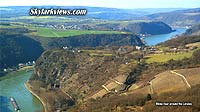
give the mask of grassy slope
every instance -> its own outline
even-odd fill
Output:
[[[197,47],[197,49],[195,50],[189,51],[191,52],[185,52],[173,53],[169,53],[163,54],[165,53],[159,54],[151,54],[145,57],[147,63],[149,64],[155,62],[166,62],[172,59],[175,60],[180,60],[184,58],[189,58],[191,57],[193,52],[199,49],[200,49],[200,42],[196,42],[194,43],[187,44],[184,46],[189,47]],[[159,48],[157,49],[162,50],[169,50],[169,48],[167,47],[159,46]]]
[[[145,94],[149,93],[153,94],[156,93],[158,94],[168,92],[174,92],[187,89],[188,87],[185,83],[185,82],[182,77],[179,76],[173,73],[170,72],[172,71],[167,71],[160,73],[155,76],[156,77],[147,83],[149,84],[145,86],[137,89],[129,89],[130,93],[129,91],[128,94],[133,93],[141,93]],[[191,86],[196,86],[194,85],[200,84],[199,80],[200,76],[200,73],[198,71],[200,70],[199,66],[198,68],[183,69],[175,70],[175,72],[176,72],[184,76],[185,76],[186,79]],[[133,84],[132,86],[134,86]]]
[[[175,60],[180,60],[184,58],[188,58],[192,56],[192,52],[186,52],[182,53],[177,53],[163,54],[152,54],[146,57],[146,61],[147,63],[160,62],[166,62],[172,59]]]

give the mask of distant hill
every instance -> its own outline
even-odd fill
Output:
[[[25,16],[23,17],[15,18],[14,20],[10,19],[6,22],[3,24],[11,24],[9,25],[8,26],[1,24],[6,27],[24,27],[37,31],[35,34],[39,36],[48,37],[65,37],[78,35],[89,34],[121,34],[125,33],[142,34],[152,35],[165,34],[173,32],[172,28],[170,26],[163,22],[157,21],[141,20],[121,21],[104,20],[92,19],[71,19],[55,17],[46,17],[45,19],[41,17],[41,18]],[[29,26],[26,25],[29,24]],[[19,23],[24,23],[22,24]]]
[[[166,23],[171,25],[172,26],[189,26],[194,25],[199,22],[200,22],[200,8],[196,8],[192,9],[180,10],[169,12],[159,13],[153,14],[146,16],[146,19],[162,21]]]
[[[198,24],[197,24],[193,26],[189,29],[188,28],[184,34],[185,35],[200,35],[200,23]]]
[[[82,18],[96,18],[100,19],[117,20],[132,20],[132,19],[146,15],[153,14],[153,13],[166,12],[172,11],[180,9],[181,8],[153,8],[135,9],[122,9],[112,8],[100,7],[96,7],[78,6],[37,6],[37,8],[56,8],[73,9],[87,9],[88,11],[88,15],[85,17],[81,17]],[[36,6],[11,6],[7,7],[0,7],[1,15],[2,18],[16,17],[23,16],[28,16],[30,8],[34,7]],[[77,18],[78,17],[73,17],[73,18]]]
[[[113,21],[115,22],[109,21],[105,22],[99,21],[101,22],[94,24],[96,23],[89,23],[86,25],[81,23],[75,26],[79,27],[78,28],[80,27],[80,29],[88,31],[96,30],[103,31],[117,31],[128,32],[136,34],[148,34],[152,35],[163,34],[171,33],[173,31],[171,27],[163,22],[155,21],[139,21],[135,20],[137,21],[132,21],[128,22],[124,21]]]
[[[152,13],[167,12],[177,10],[179,9],[177,8],[148,8],[132,9],[120,9],[110,8],[90,7],[86,7],[86,10],[87,8],[89,12],[88,15],[90,17],[101,19],[116,20],[132,20],[145,15],[154,14]],[[97,9],[99,10],[96,10]]]
[[[157,22],[153,21],[155,22],[145,22],[131,23],[127,25],[124,29],[124,31],[132,32],[138,34],[149,34],[153,35],[162,34],[171,33],[173,31],[171,27],[168,25],[162,22]]]
[[[152,21],[140,20],[139,21],[135,20],[136,21],[132,20],[134,21],[118,21],[112,22],[112,21],[105,23],[107,22],[101,22],[94,25],[95,24],[87,24],[89,25],[82,27],[81,25],[79,26],[83,28],[81,29],[85,29],[100,30],[117,31],[130,32],[136,34],[148,34],[152,35],[165,34],[173,32],[172,28],[168,25],[163,22],[156,21]]]
[[[168,25],[163,22],[156,21],[152,20],[140,20],[144,18],[142,18],[139,20],[134,20],[144,16],[155,13],[162,12],[172,11],[178,9],[170,9],[166,8],[162,9],[125,9],[107,8],[103,7],[92,7],[70,6],[37,6],[37,8],[54,8],[75,9],[87,9],[88,11],[87,15],[85,16],[62,16],[61,18],[57,17],[52,17],[38,18],[30,17],[29,15],[29,11],[31,7],[31,6],[14,6],[12,7],[0,7],[0,10],[2,15],[2,19],[0,19],[1,22],[17,22],[31,24],[47,27],[53,27],[57,29],[59,27],[64,27],[69,29],[82,30],[100,30],[107,31],[107,30],[111,31],[115,30],[116,31],[120,31],[131,32],[137,34],[149,34],[151,35],[164,34],[172,32],[172,29]],[[11,18],[15,16],[15,19]],[[131,21],[126,21],[129,20]]]

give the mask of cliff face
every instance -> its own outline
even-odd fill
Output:
[[[124,76],[121,79],[123,84],[125,80],[128,75],[131,71],[137,64],[138,63],[128,63],[130,64],[126,63],[131,61],[127,58],[119,55],[117,56],[106,51],[108,53],[103,53],[99,51],[95,51],[100,53],[99,54],[91,53],[91,51],[74,51],[59,49],[55,49],[53,50],[49,50],[45,51],[37,61],[35,67],[35,72],[32,76],[30,80],[32,80],[29,82],[33,82],[37,81],[42,82],[40,86],[46,89],[47,89],[47,94],[49,89],[52,85],[60,85],[59,91],[60,90],[61,90],[65,92],[73,99],[77,102],[88,98],[96,94],[96,92],[102,89],[102,85],[107,84],[110,79],[120,76]],[[109,89],[113,86],[109,85]],[[115,84],[113,85],[116,86]]]
[[[101,56],[99,55],[93,56],[93,54],[89,54],[85,51],[81,52],[75,51],[71,51],[59,49],[50,50],[46,51],[45,51],[37,61],[35,67],[35,71],[37,72],[33,75],[32,79],[35,79],[34,78],[43,82],[45,86],[56,83],[62,83],[66,88],[64,89],[69,89],[70,91],[68,92],[72,92],[74,89],[74,93],[79,94],[80,90],[85,91],[89,88],[91,93],[98,89],[103,84],[110,78],[108,77],[113,77],[119,75],[119,69],[120,65],[126,63],[127,59],[124,57],[119,57],[113,56],[110,54],[104,54]],[[81,86],[85,85],[85,87]]]

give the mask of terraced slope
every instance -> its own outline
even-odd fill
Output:
[[[171,71],[166,71],[161,73],[157,75],[150,81],[144,86],[140,85],[139,88],[135,88],[136,85],[139,85],[139,83],[137,83],[131,86],[129,90],[133,92],[134,93],[145,93],[143,94],[152,93],[150,94],[158,93],[158,94],[166,92],[173,92],[182,90],[186,90],[186,89],[191,87],[192,86],[196,86],[194,85],[200,84],[200,68],[192,68],[188,69],[183,69]]]

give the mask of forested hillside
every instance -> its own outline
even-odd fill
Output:
[[[191,43],[200,42],[200,36],[196,35],[198,36],[182,36],[175,38],[172,39],[167,41],[160,44],[159,45],[167,46],[170,47],[174,47],[185,46],[187,44]]]
[[[91,35],[86,35],[74,36],[63,38],[58,38],[50,39],[52,40],[48,43],[48,47],[51,48],[62,47],[66,46],[73,47],[89,47],[104,46],[108,45],[109,46],[114,46],[131,45],[139,45],[139,46],[143,45],[142,41],[140,39],[137,35],[131,34],[89,34]]]
[[[43,51],[43,49],[40,44],[40,43],[32,39],[27,36],[22,34],[22,33],[26,33],[29,31],[26,29],[1,29],[0,32],[1,36],[0,34],[0,54],[0,69],[11,67],[18,65],[20,63],[24,63],[30,61],[34,61],[40,56]]]

